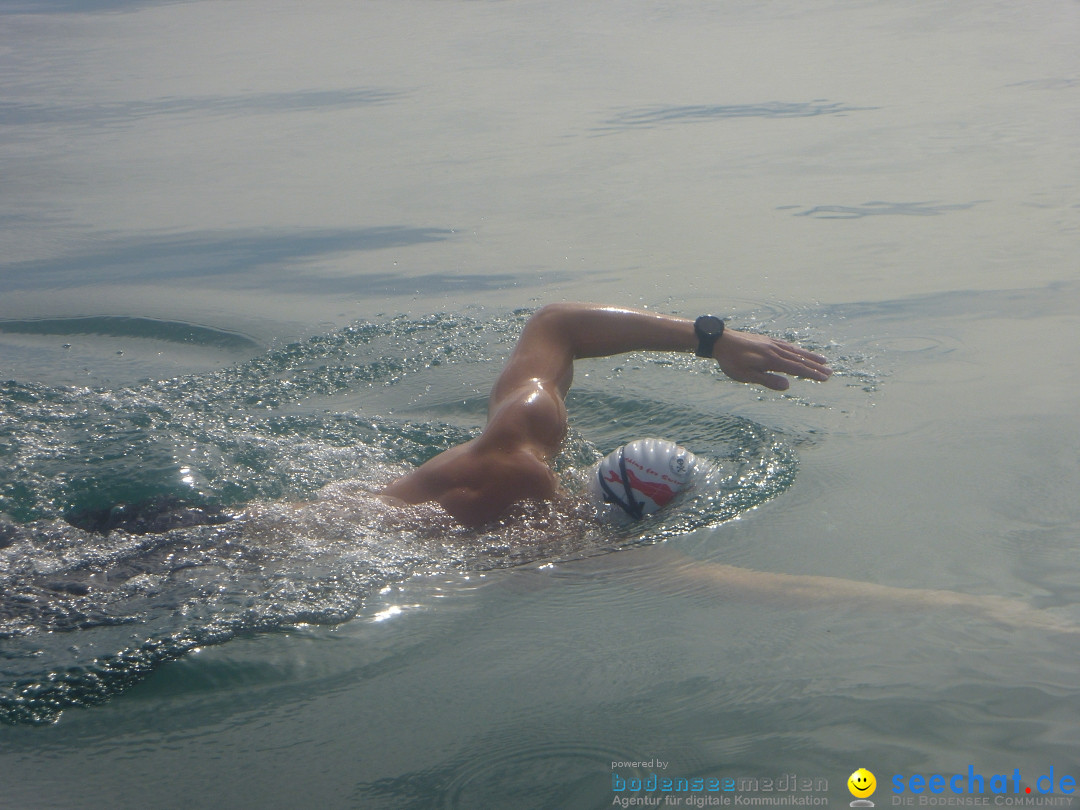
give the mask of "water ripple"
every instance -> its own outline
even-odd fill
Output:
[[[111,316],[48,319],[0,320],[0,333],[9,333],[43,335],[94,335],[114,337],[131,337],[197,345],[237,351],[249,351],[261,347],[255,340],[243,334],[190,323],[139,317]]]
[[[822,219],[859,219],[872,216],[916,216],[920,217],[937,216],[950,211],[968,210],[985,201],[980,200],[966,203],[948,204],[933,202],[902,202],[870,201],[857,206],[835,205],[825,205],[817,206],[801,211],[794,215]]]
[[[822,100],[807,102],[767,102],[752,104],[690,105],[671,105],[625,110],[615,115],[606,122],[605,129],[617,129],[648,128],[670,124],[697,123],[746,118],[788,119],[838,115],[876,109],[872,107],[860,107]]]
[[[44,124],[72,124],[82,127],[112,124],[138,120],[153,116],[197,113],[215,115],[231,115],[259,113],[307,112],[354,108],[360,106],[385,103],[401,96],[400,92],[362,88],[350,88],[338,90],[313,90],[271,93],[256,93],[231,96],[171,97],[149,100],[138,100],[88,105],[0,101],[0,126],[34,126]]]

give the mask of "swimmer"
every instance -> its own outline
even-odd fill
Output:
[[[559,452],[567,431],[565,399],[573,378],[575,360],[637,351],[694,352],[700,357],[714,360],[730,379],[782,391],[790,386],[785,375],[823,382],[832,374],[825,358],[780,339],[725,328],[722,320],[708,314],[694,320],[640,310],[578,303],[545,305],[528,320],[510,357],[494,385],[489,400],[487,424],[479,437],[443,452],[384,488],[381,499],[399,505],[435,502],[466,527],[477,527],[495,520],[520,501],[554,499],[561,490],[551,463]],[[664,504],[647,498],[616,473],[617,488],[606,493],[610,503],[619,503],[635,518]],[[655,451],[676,458],[682,449],[672,445]]]
[[[551,465],[567,433],[567,413],[564,400],[571,385],[575,360],[637,351],[690,352],[714,361],[729,378],[779,391],[788,389],[790,376],[824,383],[832,374],[825,357],[782,340],[726,328],[721,320],[709,314],[694,320],[633,309],[578,303],[545,305],[530,318],[490,394],[487,423],[480,436],[441,453],[387,486],[378,497],[389,504],[405,505],[435,502],[466,527],[478,527],[497,519],[520,501],[554,499],[561,489]],[[711,562],[673,565],[674,580],[681,591],[688,581],[713,595],[798,608],[818,604],[849,604],[871,609],[944,609],[969,611],[1010,627],[1042,628],[1075,634],[1080,631],[1073,623],[1014,599],[941,590],[904,588],[826,576],[794,575],[757,571]],[[654,461],[641,466],[659,468],[676,491],[695,461],[692,453],[670,442],[647,440],[628,443],[601,462],[589,490],[596,500],[618,507],[635,518],[661,508],[671,499],[667,492],[656,493],[649,480],[635,482],[633,459]]]

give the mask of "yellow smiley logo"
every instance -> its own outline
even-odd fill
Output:
[[[874,792],[876,788],[876,779],[873,773],[864,768],[860,768],[851,774],[848,780],[848,787],[851,794],[858,798],[865,798],[871,796]]]

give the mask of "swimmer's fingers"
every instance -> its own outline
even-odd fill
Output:
[[[823,382],[831,376],[832,370],[828,367],[826,358],[820,355],[781,341],[776,341],[778,353],[787,364],[772,370],[781,371],[794,376]]]
[[[819,354],[790,343],[773,338],[774,343],[780,348],[790,353],[790,355],[802,362],[812,365],[820,367],[827,370],[831,373],[827,365],[827,358]]]
[[[736,381],[757,384],[774,390],[783,391],[789,387],[789,380],[781,374],[819,381],[826,381],[832,372],[823,356],[806,350],[787,342],[766,336],[727,330],[714,347],[714,356],[724,373]]]

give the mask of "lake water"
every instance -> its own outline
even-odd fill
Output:
[[[1080,360],[1080,6],[1071,1],[600,3],[449,0],[308,3],[123,0],[0,0],[0,585],[0,807],[605,808],[630,797],[671,806],[848,806],[848,775],[861,766],[877,775],[877,807],[923,798],[970,798],[982,774],[987,802],[1077,806],[1068,778],[1080,778],[1080,634],[1045,627],[1031,616],[1080,627]],[[556,300],[591,300],[689,315],[718,313],[733,326],[787,337],[829,355],[835,377],[775,395],[735,384],[693,357],[635,355],[581,363],[568,404],[573,429],[559,471],[571,483],[601,453],[642,434],[675,438],[715,464],[709,484],[664,520],[613,531],[574,511],[542,510],[479,533],[462,531],[432,509],[392,516],[362,495],[481,427],[489,388],[529,310]],[[1013,599],[1041,611],[1014,622],[947,607],[911,609],[875,600],[748,598],[694,575],[718,565]],[[961,774],[960,792],[916,793],[917,776]],[[91,531],[141,522],[143,533]]]

